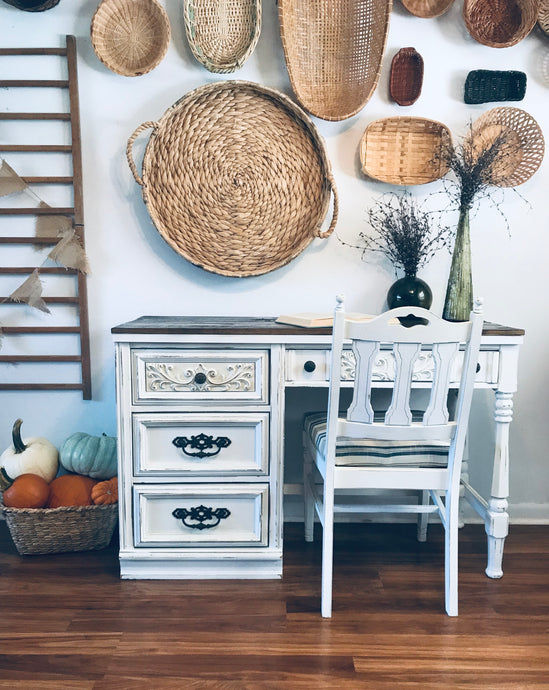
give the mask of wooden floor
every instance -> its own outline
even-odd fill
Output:
[[[549,688],[549,526],[513,526],[506,545],[503,580],[489,580],[484,574],[486,540],[482,526],[466,526],[460,533],[460,617],[448,618],[443,609],[442,533],[438,525],[431,528],[428,544],[416,543],[413,525],[337,525],[334,617],[328,621],[319,616],[320,572],[319,530],[314,544],[303,543],[300,525],[287,525],[283,581],[119,581],[116,544],[104,551],[62,555],[21,557],[16,554],[4,522],[0,522],[0,687],[50,690],[123,688],[155,690],[197,688],[243,689],[268,688],[362,688],[384,689],[415,688],[469,688],[496,689]]]

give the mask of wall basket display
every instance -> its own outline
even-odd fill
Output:
[[[261,0],[185,0],[184,5],[185,28],[188,41],[195,58],[210,71],[216,73],[230,73],[240,68],[255,49],[261,30]]]
[[[169,108],[158,122],[147,122],[138,127],[128,141],[127,152],[128,162],[136,180],[142,187],[143,198],[156,228],[169,245],[184,258],[210,272],[236,277],[259,275],[276,269],[288,263],[306,248],[315,237],[328,238],[336,225],[338,207],[336,189],[324,143],[311,120],[292,100],[277,91],[247,81],[226,81],[203,86],[190,92]],[[140,133],[150,128],[154,129],[146,147],[140,176],[133,159],[132,147]],[[322,232],[321,227],[329,209],[331,193],[335,199],[330,227]]]
[[[333,121],[349,118],[361,110],[371,97],[378,83],[387,37],[392,0],[318,0],[314,3],[301,0],[279,0],[279,16],[282,45],[292,87],[300,104],[309,112],[322,119]]]
[[[539,0],[464,0],[463,15],[467,29],[473,38],[480,43],[490,47],[500,48],[513,46],[523,39],[531,32],[538,18]]]
[[[526,74],[520,71],[474,70],[467,75],[464,90],[464,103],[469,104],[476,104],[499,101],[521,101],[525,95],[527,79]]]
[[[52,8],[59,4],[60,0],[2,0],[7,4],[15,7],[21,10],[29,12],[39,12],[51,9]]]
[[[165,56],[169,45],[171,31],[168,17],[162,6],[155,0],[102,0],[93,16],[90,29],[92,45],[97,56],[110,70],[119,75],[132,77],[143,75],[158,66]]]
[[[455,0],[402,0],[403,6],[413,15],[420,18],[434,18],[442,15],[449,10]]]
[[[540,0],[539,6],[538,19],[538,24],[541,29],[545,34],[549,35],[549,0]]]
[[[417,117],[392,117],[372,121],[366,129],[360,142],[360,156],[363,172],[371,178],[397,185],[418,185],[434,181],[445,175],[448,169],[443,153],[451,144],[451,135],[449,129],[441,123],[436,121]]]
[[[421,93],[423,81],[424,65],[422,57],[413,47],[409,47],[400,49],[393,58],[391,65],[390,82],[390,96],[396,103],[402,106],[409,106],[416,102]]]

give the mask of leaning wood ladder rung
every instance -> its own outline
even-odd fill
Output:
[[[18,144],[0,143],[0,153],[33,153],[42,154],[57,153],[70,154],[72,161],[72,175],[46,175],[21,177],[28,184],[43,184],[66,185],[73,187],[73,207],[5,208],[0,208],[0,217],[61,215],[72,217],[76,235],[84,247],[84,234],[81,137],[79,110],[76,41],[74,36],[67,35],[65,48],[0,48],[0,56],[59,56],[67,60],[68,79],[0,79],[0,88],[39,88],[68,90],[69,100],[69,112],[0,112],[0,121],[15,121],[28,122],[53,121],[68,122],[71,130],[71,144]],[[10,267],[0,266],[0,275],[19,274],[30,274],[38,268],[40,275],[76,276],[77,284],[76,288],[77,296],[46,296],[42,298],[46,304],[72,305],[78,309],[78,326],[16,326],[2,325],[2,334],[7,337],[34,335],[55,335],[74,334],[79,336],[80,353],[76,355],[68,354],[64,355],[48,353],[0,355],[0,363],[15,363],[22,365],[29,363],[79,363],[81,367],[81,382],[77,383],[10,383],[0,382],[0,391],[19,390],[80,390],[84,399],[89,400],[92,396],[86,275],[78,271],[59,267],[19,266]],[[18,237],[6,235],[0,238],[0,245],[29,245],[54,246],[60,239],[56,237]],[[17,304],[5,296],[0,298],[0,305]]]

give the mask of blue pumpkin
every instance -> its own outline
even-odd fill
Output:
[[[82,432],[76,432],[66,439],[63,443],[60,450],[60,463],[67,471],[101,480],[109,479],[117,475],[117,438],[105,435],[95,436]]]

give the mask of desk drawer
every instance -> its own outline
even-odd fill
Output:
[[[135,546],[186,546],[190,547],[235,546],[268,546],[268,484],[213,484],[208,485],[134,485],[134,534]]]
[[[267,475],[269,470],[269,417],[268,413],[229,413],[137,413],[133,417],[134,455],[134,472],[136,476],[181,475],[197,475],[206,476],[214,474],[227,476],[244,474]]]
[[[133,403],[148,403],[154,401],[184,401],[215,400],[262,403],[268,403],[268,352],[253,350],[226,351],[218,350],[200,350],[176,348],[159,350],[139,349],[132,350],[133,391]]]

